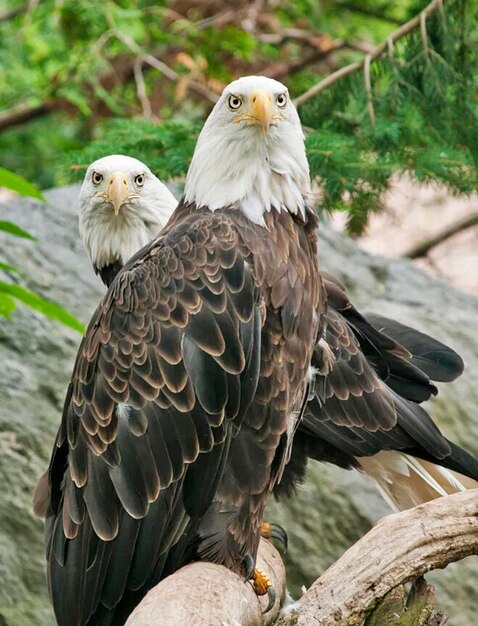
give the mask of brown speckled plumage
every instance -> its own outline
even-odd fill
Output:
[[[236,209],[212,212],[181,204],[159,237],[132,259],[113,282],[89,324],[78,353],[49,472],[51,495],[47,520],[49,581],[59,624],[119,623],[143,594],[163,576],[191,558],[208,558],[243,573],[243,557],[256,554],[266,497],[282,474],[295,428],[307,391],[306,373],[326,306],[317,267],[316,216],[308,210],[305,222],[289,213],[272,211],[265,216],[267,228],[252,224]]]

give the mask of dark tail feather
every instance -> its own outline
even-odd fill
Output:
[[[478,460],[465,450],[448,440],[447,440],[452,452],[447,458],[442,461],[443,465],[448,468],[472,479],[478,482]]]

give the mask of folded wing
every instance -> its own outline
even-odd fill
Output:
[[[277,495],[291,493],[295,481],[303,479],[308,458],[330,462],[342,467],[359,469],[375,480],[383,494],[394,508],[404,509],[441,495],[478,486],[478,460],[445,438],[420,403],[438,392],[432,381],[446,382],[454,380],[463,370],[463,362],[456,352],[429,336],[390,319],[377,315],[362,316],[352,305],[341,282],[323,272],[328,301],[327,326],[325,340],[333,355],[332,366],[324,370],[322,348],[317,346],[312,364],[318,369],[316,392],[309,402],[294,442],[293,455],[281,485],[276,490]]]
[[[58,624],[119,623],[149,587],[161,578],[162,565],[186,526],[191,529],[208,508],[221,478],[231,438],[238,429],[257,386],[259,351],[256,328],[260,322],[256,290],[249,268],[231,245],[232,235],[224,247],[205,227],[191,225],[189,231],[179,226],[126,266],[113,283],[91,321],[78,353],[49,470],[47,526],[47,551],[49,584]]]

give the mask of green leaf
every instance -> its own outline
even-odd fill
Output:
[[[0,231],[6,232],[12,235],[23,238],[32,240],[36,240],[36,238],[26,231],[17,225],[9,221],[0,221]]]
[[[16,267],[6,263],[0,262],[0,270],[6,271],[9,272],[16,272],[18,271]]]
[[[50,319],[54,319],[71,328],[81,333],[85,331],[82,323],[58,305],[52,302],[46,300],[34,293],[16,284],[10,284],[0,281],[0,298],[6,294],[22,302],[31,308],[41,313]]]
[[[22,177],[4,168],[0,167],[0,187],[5,187],[14,191],[21,195],[35,198],[45,202],[45,199],[37,187]]]
[[[12,312],[16,309],[16,305],[13,299],[9,296],[5,294],[0,292],[0,315],[4,317],[9,318]]]

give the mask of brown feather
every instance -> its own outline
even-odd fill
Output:
[[[106,610],[101,601],[121,602],[130,584],[141,585],[142,594],[166,572],[179,566],[185,558],[209,556],[241,573],[243,556],[256,553],[266,497],[282,473],[296,421],[302,409],[307,388],[306,375],[325,306],[316,260],[315,215],[308,210],[305,222],[284,212],[266,213],[266,229],[251,223],[235,208],[212,212],[180,204],[165,230],[118,275],[92,318],[78,355],[72,378],[72,398],[65,401],[63,427],[76,447],[65,447],[66,457],[54,456],[49,476],[58,499],[49,501],[51,540],[49,576],[59,623],[65,623],[75,614],[84,624],[92,612]],[[89,583],[74,590],[72,574],[77,571]],[[70,472],[72,479],[66,492],[63,478]],[[54,521],[61,517],[63,532]],[[114,572],[107,567],[112,558]]]

